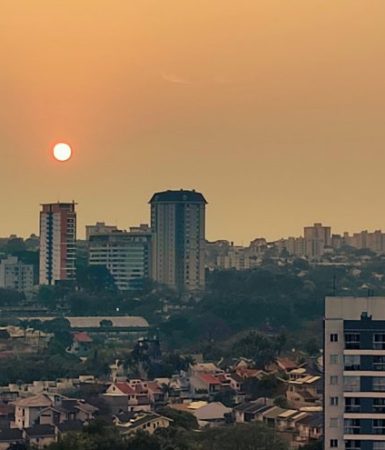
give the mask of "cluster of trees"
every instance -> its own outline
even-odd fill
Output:
[[[66,435],[62,440],[49,446],[48,450],[246,450],[288,450],[288,445],[273,430],[259,423],[247,424],[211,429],[201,432],[192,431],[190,423],[184,427],[178,422],[169,428],[157,430],[152,436],[143,432],[139,432],[127,438],[122,438],[115,429],[100,422],[95,422],[86,427],[82,433]]]

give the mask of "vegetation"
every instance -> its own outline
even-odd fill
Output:
[[[199,433],[187,430],[174,425],[167,429],[158,429],[153,436],[141,431],[124,440],[116,430],[97,420],[85,428],[83,433],[69,434],[57,443],[51,444],[47,449],[52,450],[246,450],[287,450],[288,446],[273,430],[258,423],[238,425],[227,427],[211,429]]]

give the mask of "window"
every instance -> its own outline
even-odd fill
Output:
[[[337,333],[334,333],[330,334],[330,342],[338,342],[338,335]]]
[[[345,336],[345,348],[348,349],[359,349],[360,347],[360,334],[358,333],[346,333]]]
[[[338,355],[336,354],[331,354],[330,357],[330,364],[338,364]]]
[[[361,450],[361,441],[355,440],[349,440],[345,441],[345,450]]]
[[[330,397],[330,405],[333,406],[338,406],[338,397]]]
[[[333,375],[331,376],[330,377],[330,385],[337,385],[338,383],[338,376]]]
[[[373,377],[372,382],[372,390],[375,391],[385,391],[385,377]]]
[[[385,450],[385,441],[374,441],[373,444],[373,450]]]
[[[360,420],[358,419],[345,419],[344,424],[344,432],[347,434],[360,434]]]
[[[372,423],[373,423],[372,430],[373,428],[373,434],[381,434],[381,435],[385,434],[385,420],[383,419],[374,419]]]
[[[338,418],[330,418],[330,426],[331,428],[335,428],[338,427]]]
[[[385,413],[385,398],[373,398],[373,405],[372,403],[373,408],[373,412],[378,413]]]
[[[331,439],[330,442],[330,447],[333,448],[338,448],[338,440],[336,439]]]
[[[344,377],[344,391],[349,392],[355,392],[360,391],[360,377],[356,376],[348,376]]]
[[[347,370],[360,370],[360,356],[358,355],[345,355],[344,358],[344,369]]]
[[[372,364],[373,370],[384,371],[385,371],[385,356],[373,356]]]
[[[360,398],[356,398],[348,397],[346,398],[345,399],[345,412],[359,412],[360,410]]]
[[[383,333],[374,333],[373,336],[373,349],[385,349],[385,334]]]

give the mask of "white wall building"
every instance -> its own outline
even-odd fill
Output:
[[[360,450],[380,450],[385,449],[385,297],[368,297],[364,298],[342,297],[328,297],[325,304],[324,345],[325,390],[324,395],[325,423],[325,450],[333,449]]]

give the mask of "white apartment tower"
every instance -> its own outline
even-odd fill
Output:
[[[151,207],[152,253],[152,278],[159,283],[165,284],[181,292],[186,291],[194,291],[203,289],[205,285],[205,208],[207,203],[203,195],[193,190],[184,190],[174,191],[170,190],[163,192],[155,193],[150,201]]]
[[[76,219],[75,202],[70,203],[61,203],[43,204],[40,214],[40,258],[39,281],[41,285],[55,285],[57,282],[74,280],[75,276],[76,244]]]
[[[357,450],[385,450],[385,297],[367,297],[363,298],[345,297],[327,297],[325,303],[324,340],[324,372],[325,379],[324,408],[325,416],[324,449]]]

